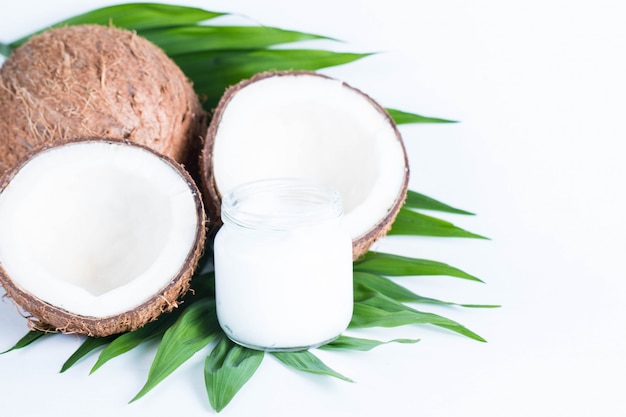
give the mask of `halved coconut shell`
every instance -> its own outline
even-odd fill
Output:
[[[191,84],[177,65],[157,46],[133,32],[113,27],[94,25],[79,25],[51,29],[33,37],[13,52],[0,69],[0,175],[31,150],[51,141],[61,142],[79,137],[108,137],[129,140],[149,147],[160,153],[188,166],[192,173],[197,167],[197,158],[206,129],[206,115]]]
[[[1,179],[0,186],[0,282],[11,299],[32,317],[30,322],[39,328],[53,328],[62,332],[103,336],[136,329],[177,306],[178,301],[187,291],[205,242],[205,213],[198,189],[189,174],[176,162],[145,147],[125,141],[95,138],[50,144],[26,156]]]
[[[276,177],[296,177],[329,183],[340,191],[344,206],[344,223],[353,238],[353,255],[355,259],[368,250],[375,240],[386,234],[406,198],[409,173],[408,161],[400,133],[386,110],[366,94],[338,80],[312,72],[302,71],[262,73],[229,88],[221,99],[210,123],[201,160],[201,177],[203,181],[205,204],[212,220],[219,219],[221,195],[230,189],[245,182]]]

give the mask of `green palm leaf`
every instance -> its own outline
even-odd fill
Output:
[[[396,301],[379,293],[374,293],[368,298],[355,302],[352,320],[349,327],[354,328],[381,327],[395,327],[412,324],[429,324],[448,329],[455,332],[478,341],[485,342],[485,339],[458,323],[454,321],[433,313],[421,312]]]
[[[12,51],[12,49],[10,46],[10,45],[3,43],[0,42],[0,55],[5,56],[3,57],[8,57]]]
[[[70,357],[63,365],[60,371],[62,373],[67,370],[75,364],[81,359],[86,356],[93,351],[98,348],[108,344],[115,339],[118,335],[112,335],[112,336],[97,338],[87,337],[81,345]]]
[[[273,352],[272,355],[282,363],[296,370],[315,374],[331,376],[348,382],[354,382],[349,378],[335,371],[322,362],[319,358],[309,351],[287,352]]]
[[[370,251],[359,258],[352,266],[355,271],[367,272],[389,276],[441,275],[445,275],[475,281],[482,282],[480,279],[463,271],[443,263],[424,259],[413,258],[390,254]]]
[[[0,354],[4,354],[10,352],[14,350],[21,349],[29,345],[43,337],[47,335],[57,334],[53,332],[48,332],[36,330],[32,330],[27,333],[19,340],[14,344],[14,346],[5,351],[0,353]]]
[[[209,11],[197,8],[155,3],[129,3],[101,8],[58,22],[43,30],[50,28],[84,24],[116,25],[115,26],[138,31],[162,27],[168,27],[178,25],[193,24],[224,15],[223,13]],[[13,49],[25,42],[33,33],[10,44]]]
[[[349,63],[369,55],[370,54],[342,53],[323,50],[297,49],[278,49],[274,50],[258,49],[259,50],[205,51],[173,57],[175,61],[189,78],[193,81],[196,92],[201,96],[206,96],[205,109],[210,110],[214,108],[227,87],[261,72],[273,70],[312,70]]]
[[[131,350],[138,346],[144,342],[153,339],[160,338],[175,320],[176,316],[170,313],[165,315],[158,320],[150,323],[134,331],[122,334],[110,343],[100,354],[95,364],[91,369],[90,373],[94,372],[110,360]]]
[[[395,339],[387,341],[381,341],[370,339],[351,337],[343,335],[329,343],[319,347],[319,349],[326,350],[347,350],[368,351],[374,348],[385,344],[394,343],[412,344],[420,341],[420,339]]]
[[[206,388],[210,403],[214,409],[218,412],[228,405],[236,394],[253,375],[261,364],[264,357],[264,352],[245,348],[238,345],[232,342],[224,336],[206,359],[204,372]]]
[[[418,295],[388,278],[378,275],[365,272],[360,272],[354,271],[354,299],[358,301],[366,299],[374,293],[379,293],[396,301],[401,302],[456,306],[468,308],[497,308],[501,306],[497,305],[467,304],[455,303]]]
[[[456,123],[456,121],[438,118],[424,116],[395,109],[387,108],[387,111],[395,122],[397,124],[424,123]]]
[[[172,5],[160,3],[126,3],[102,8],[61,21],[54,26],[74,25],[88,23],[107,25],[111,24],[133,30],[143,30],[161,27],[167,27],[184,24],[193,24],[209,20],[224,15],[224,13],[209,11],[200,8]]]
[[[171,57],[184,54],[208,51],[220,51],[264,49],[276,45],[307,40],[328,39],[322,36],[264,26],[206,26],[196,25],[194,26],[183,26],[151,29],[141,31],[141,35],[158,45]]]
[[[214,300],[204,299],[196,302],[185,310],[174,324],[166,331],[160,344],[149,372],[147,381],[142,389],[131,401],[135,401],[143,396],[168,376],[198,351],[209,344],[219,333],[219,327],[216,316]]]
[[[406,199],[403,207],[413,209],[420,209],[453,213],[455,214],[474,215],[473,213],[453,207],[432,198],[420,193],[410,190],[408,190]]]
[[[403,235],[422,236],[445,237],[455,237],[470,238],[487,239],[486,237],[467,231],[449,222],[419,213],[403,207],[400,210],[388,235]]]

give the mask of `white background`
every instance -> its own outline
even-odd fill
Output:
[[[620,1],[494,1],[318,0],[309,2],[236,0],[180,2],[213,10],[238,13],[262,24],[322,34],[344,40],[344,44],[318,44],[342,50],[380,53],[363,61],[323,71],[366,91],[385,106],[462,121],[451,125],[419,125],[402,127],[412,169],[411,188],[478,214],[474,217],[440,216],[492,240],[390,238],[377,245],[376,249],[446,262],[484,279],[485,285],[444,277],[407,278],[405,282],[419,294],[460,302],[502,304],[497,310],[444,309],[434,310],[457,320],[488,339],[486,344],[420,326],[368,333],[381,338],[402,337],[422,338],[416,345],[387,345],[366,353],[318,353],[330,366],[355,380],[355,384],[293,372],[270,358],[221,415],[227,416],[390,415],[441,416],[625,416],[626,404],[622,399],[626,383],[626,275],[623,264],[626,232],[625,158],[626,70],[626,27]],[[23,350],[0,356],[0,402],[3,416],[65,415],[70,416],[211,415],[202,380],[203,351],[137,403],[127,404],[144,383],[154,349],[142,348],[114,360],[91,376],[87,375],[96,357],[89,357],[64,374],[57,374],[62,363],[81,343],[75,336],[58,336]],[[61,19],[110,2],[24,0],[2,4],[0,40],[7,42]],[[0,351],[8,348],[26,332],[25,322],[8,300],[0,303]]]

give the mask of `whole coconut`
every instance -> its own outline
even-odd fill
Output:
[[[0,175],[11,168],[29,151],[49,142],[70,140],[77,137],[103,137],[123,139],[138,143],[188,166],[191,171],[206,128],[206,116],[191,84],[177,65],[157,46],[133,32],[117,28],[94,25],[78,25],[48,30],[34,37],[13,52],[0,69]]]

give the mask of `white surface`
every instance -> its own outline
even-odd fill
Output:
[[[626,32],[620,1],[473,1],[305,1],[188,1],[212,9],[242,13],[261,23],[319,33],[345,40],[340,49],[384,52],[353,64],[325,71],[363,89],[386,106],[463,121],[453,125],[404,126],[402,130],[410,153],[413,189],[477,213],[477,217],[445,216],[464,228],[492,237],[491,241],[392,238],[378,245],[378,249],[447,262],[487,281],[484,285],[444,277],[405,279],[420,294],[462,302],[503,304],[501,310],[445,310],[447,316],[455,318],[488,339],[487,345],[420,326],[375,333],[381,337],[422,337],[417,345],[387,345],[366,353],[318,353],[330,366],[355,380],[355,384],[293,372],[268,359],[222,415],[227,416],[359,415],[486,416],[624,416],[626,409],[623,401],[626,339],[624,251],[625,219],[624,117]],[[0,357],[0,398],[4,416],[62,415],[123,416],[212,415],[205,397],[202,376],[203,351],[137,403],[125,404],[142,387],[152,354],[151,348],[139,349],[112,362],[88,377],[94,358],[88,358],[61,376],[56,371],[81,341],[76,337],[56,337],[52,340]],[[68,0],[62,3],[23,0],[3,7],[0,40],[8,41],[58,19],[108,2]],[[25,323],[9,302],[0,303],[0,349],[9,348],[25,331]]]

